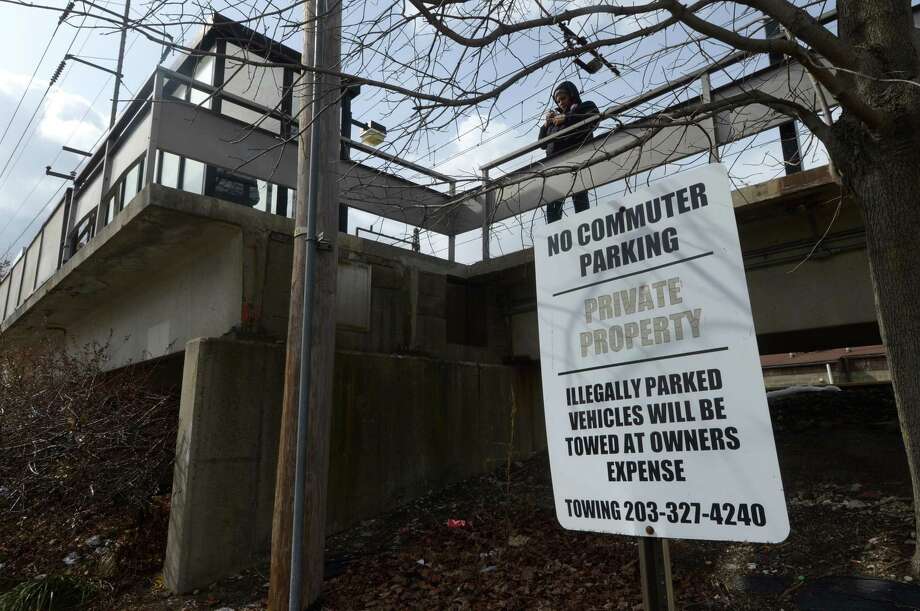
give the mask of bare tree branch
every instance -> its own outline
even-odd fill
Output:
[[[664,3],[660,0],[648,4],[632,6],[602,5],[593,5],[565,11],[559,14],[512,24],[500,23],[485,36],[474,38],[462,36],[446,24],[444,17],[451,19],[461,19],[450,14],[440,18],[434,15],[423,0],[408,0],[420,12],[433,27],[452,40],[467,47],[485,47],[511,34],[541,27],[557,25],[581,16],[604,14],[620,16],[640,15],[664,9]],[[618,40],[612,40],[606,44],[617,44],[654,33],[676,23],[677,19],[670,19],[651,27],[642,29]],[[694,5],[694,9],[713,4],[716,0],[701,0]]]
[[[772,18],[837,66],[851,68],[855,56],[855,50],[835,36],[806,11],[784,0],[735,0],[740,4],[752,7]]]
[[[761,40],[743,36],[715,25],[697,16],[675,0],[663,0],[667,4],[666,9],[686,25],[700,33],[742,50],[764,53],[781,53],[799,61],[807,68],[811,70],[815,77],[833,93],[841,104],[856,115],[869,126],[880,126],[885,120],[882,113],[868,104],[854,91],[832,73],[810,59],[807,49],[786,38],[776,38]]]

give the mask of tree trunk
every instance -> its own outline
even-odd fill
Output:
[[[838,30],[841,40],[852,47],[854,67],[861,76],[846,74],[851,89],[862,101],[881,115],[882,120],[871,126],[863,124],[846,109],[834,124],[828,150],[842,172],[844,183],[859,201],[863,215],[879,325],[888,356],[888,363],[912,482],[916,531],[920,532],[920,358],[920,276],[916,269],[915,245],[920,221],[920,89],[905,80],[915,80],[920,72],[917,40],[910,0],[838,0]],[[920,577],[920,550],[918,546],[913,555],[912,573]]]
[[[890,137],[878,141],[860,156],[859,164],[850,164],[844,170],[844,180],[858,198],[863,212],[879,324],[886,349],[903,440],[905,446],[912,482],[916,531],[920,534],[920,278],[916,249],[920,227],[920,142],[907,133],[898,140]],[[920,577],[920,547],[916,547],[912,561],[912,573]]]

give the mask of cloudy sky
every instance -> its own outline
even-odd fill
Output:
[[[58,28],[58,13],[0,3],[0,34],[11,50],[0,62],[0,208],[0,257],[13,258],[30,239],[64,191],[65,181],[44,175],[46,165],[64,173],[77,168],[83,158],[61,150],[62,145],[91,150],[107,126],[112,89],[110,74],[70,61],[55,84],[49,88],[49,79],[67,52],[114,69],[119,35],[96,22],[73,16]],[[570,77],[602,108],[632,97],[643,88],[673,76],[657,66],[623,65],[624,77],[616,78],[606,70],[589,77],[569,64],[548,68],[508,90],[496,106],[482,107],[442,123],[423,138],[399,138],[400,130],[414,132],[412,106],[384,93],[365,90],[355,104],[355,117],[397,127],[391,149],[452,176],[475,177],[481,164],[531,141],[549,102],[549,92],[557,81]],[[727,159],[738,182],[756,182],[779,174],[777,136],[771,132],[750,143],[734,146]],[[121,99],[125,103],[148,76],[160,57],[161,47],[130,31]],[[529,244],[520,229],[524,221],[497,228],[497,251],[516,250]],[[404,237],[411,229],[354,211],[350,219],[351,227],[374,225],[376,230]],[[541,38],[525,41],[516,50],[526,58],[561,48],[561,41],[551,32]],[[476,234],[459,237],[458,258],[475,260],[481,250]],[[423,240],[423,249],[446,256],[446,240],[435,236]],[[199,27],[186,25],[170,28],[173,37],[193,39]],[[252,10],[235,2],[232,9],[225,4],[213,7],[231,16]],[[524,0],[521,9],[531,17],[540,13],[534,0]],[[610,25],[585,21],[572,26],[586,31]],[[256,24],[269,33],[280,32],[277,22]],[[121,13],[124,5],[116,0],[99,3]],[[132,15],[139,17],[147,6],[133,6]],[[415,36],[420,40],[431,33],[422,26]],[[295,34],[286,43],[297,48],[301,41]],[[200,15],[201,7],[189,3],[186,9]],[[639,24],[620,22],[619,32]],[[49,4],[63,6],[65,0],[48,0]],[[502,65],[491,76],[501,74]],[[633,49],[630,57],[641,56]]]
[[[4,4],[0,8],[0,36],[15,53],[7,53],[0,64],[0,134],[5,134],[0,141],[0,237],[0,252],[12,259],[35,231],[62,195],[65,181],[45,175],[45,167],[51,165],[55,170],[68,172],[76,168],[83,158],[61,150],[63,145],[86,150],[93,148],[108,124],[113,84],[109,74],[69,61],[56,83],[49,88],[49,80],[66,53],[77,55],[114,70],[119,38],[110,32],[88,27],[92,22],[73,17],[57,29],[59,13]],[[120,97],[129,98],[146,76],[158,56],[157,47],[129,34],[130,51],[125,68],[126,82]],[[108,2],[116,10],[123,10],[113,2]]]

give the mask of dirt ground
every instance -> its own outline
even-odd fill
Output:
[[[329,538],[322,609],[641,609],[636,543],[632,538],[564,531],[555,520],[546,454],[457,485]],[[717,543],[683,540],[670,542],[678,609],[785,610],[826,608],[807,604],[802,594],[826,576],[860,576],[890,580],[910,594],[915,592],[907,568],[915,537],[911,508],[909,479],[890,391],[885,387],[786,398],[771,405],[792,528],[790,537],[780,545]],[[187,597],[169,597],[155,577],[106,603],[120,609],[259,609],[266,605],[268,565],[263,565]],[[915,606],[858,606],[853,609],[907,609]],[[465,520],[465,526],[448,528],[448,520]]]

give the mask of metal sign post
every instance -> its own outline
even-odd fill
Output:
[[[645,611],[675,611],[675,606],[669,549],[667,539],[649,538],[639,538],[639,557],[640,575],[643,604]]]

